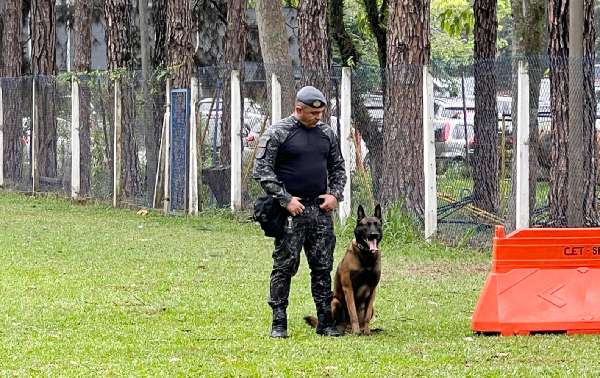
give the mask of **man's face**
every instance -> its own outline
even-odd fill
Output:
[[[313,107],[298,105],[298,103],[295,107],[295,115],[298,120],[303,124],[308,127],[314,127],[317,123],[317,122],[321,120],[323,113],[325,109],[324,107],[318,108],[311,108]]]

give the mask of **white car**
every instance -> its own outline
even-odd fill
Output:
[[[252,99],[246,98],[244,101],[244,122],[242,130],[242,138],[245,157],[251,153],[252,148],[256,146],[260,135],[269,125],[268,115],[264,114],[261,106]],[[199,101],[199,113],[202,123],[202,131],[208,124],[208,129],[204,132],[204,145],[211,149],[218,150],[221,145],[221,132],[220,128],[222,116],[223,103],[220,99],[216,101],[211,98],[205,98]]]

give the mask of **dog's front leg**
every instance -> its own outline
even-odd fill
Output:
[[[345,277],[342,281],[342,287],[344,294],[345,298],[351,323],[352,331],[355,334],[360,334],[360,330],[356,307],[354,298],[354,294],[352,284],[349,277]]]
[[[376,286],[372,291],[367,307],[365,317],[363,329],[363,331],[362,331],[364,335],[370,335],[370,332],[369,323],[373,316],[373,309],[374,301],[376,293]]]

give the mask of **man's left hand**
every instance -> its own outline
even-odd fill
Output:
[[[327,212],[331,211],[337,207],[337,201],[336,197],[330,194],[323,194],[318,197],[323,199],[323,202],[320,206],[321,209]]]

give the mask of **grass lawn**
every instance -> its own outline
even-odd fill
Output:
[[[266,303],[271,262],[271,240],[261,236],[258,227],[223,213],[214,212],[195,218],[136,215],[133,211],[112,209],[102,206],[80,206],[61,200],[0,193],[0,376],[96,375],[105,376],[387,376],[594,375],[600,371],[600,363],[594,360],[599,338],[592,336],[545,335],[526,337],[499,337],[475,336],[470,330],[470,317],[489,266],[489,253],[425,245],[392,231],[383,245],[383,276],[375,305],[376,317],[372,325],[385,330],[370,337],[322,338],[302,322],[303,315],[315,313],[310,293],[308,268],[304,259],[293,282],[289,315],[290,339],[284,340],[269,339],[270,309]],[[339,229],[336,264],[350,238],[349,229]]]

